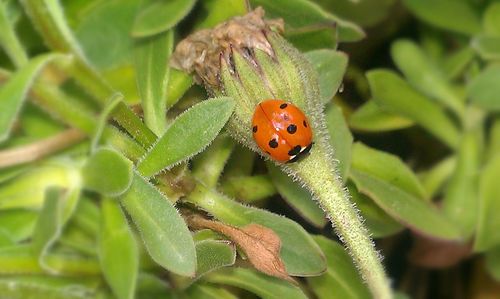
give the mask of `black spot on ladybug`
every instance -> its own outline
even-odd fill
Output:
[[[258,127],[257,126],[253,126],[252,130],[254,134],[255,133],[256,133],[258,129]]]
[[[304,119],[303,123],[304,127],[306,127],[307,129],[308,126],[306,121]]]
[[[295,156],[301,152],[301,147],[302,146],[298,145],[294,147],[288,152],[289,157],[290,156]]]
[[[290,134],[294,134],[297,130],[297,126],[294,124],[290,124],[287,128],[287,132]]]
[[[299,145],[298,147],[300,152],[294,156],[291,155],[290,161],[289,159],[287,162],[287,163],[291,163],[296,162],[307,156],[312,147],[313,143],[311,143],[306,147],[302,149],[301,150]],[[297,146],[293,149],[291,150],[295,150],[295,149]],[[290,155],[290,152],[289,153]]]
[[[279,105],[280,109],[285,109],[288,105],[285,103],[281,104],[280,107]]]
[[[271,139],[269,142],[269,146],[272,148],[276,148],[278,147],[278,143],[276,139]]]
[[[313,143],[311,143],[299,153],[301,154],[299,155],[304,155],[308,154],[311,149],[313,145]]]

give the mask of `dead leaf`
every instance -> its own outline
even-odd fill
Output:
[[[205,219],[198,216],[194,216],[187,219],[190,226],[197,229],[208,228],[218,232],[228,237],[244,251],[250,263],[258,270],[268,275],[283,279],[293,283],[297,283],[288,274],[284,264],[280,257],[281,241],[278,235],[272,230],[266,227],[256,224],[250,224],[240,228],[232,226],[215,221]]]
[[[415,241],[409,254],[409,259],[414,264],[423,267],[436,269],[447,268],[457,264],[471,255],[471,243],[464,243],[448,241],[438,240],[415,234]]]

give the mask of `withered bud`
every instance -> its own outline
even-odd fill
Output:
[[[227,62],[231,59],[230,54],[232,50],[259,49],[272,56],[273,52],[272,48],[265,35],[271,31],[283,32],[284,24],[282,19],[268,20],[263,19],[265,12],[261,7],[257,7],[256,9],[243,16],[234,18],[217,26],[212,29],[205,29],[192,34],[178,44],[172,56],[170,63],[171,66],[189,73],[195,72],[195,78],[198,83],[202,83],[213,89],[217,89],[220,84],[219,80],[221,64],[220,65],[221,55]]]

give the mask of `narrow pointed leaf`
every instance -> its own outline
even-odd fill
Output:
[[[133,299],[135,293],[139,262],[139,256],[137,244],[127,222],[126,218],[117,202],[109,199],[102,199],[102,205],[101,224],[99,238],[99,258],[102,271],[106,280],[116,296],[120,299]]]
[[[14,121],[16,120],[18,114],[22,107],[28,91],[35,79],[39,71],[48,63],[61,56],[60,54],[43,54],[32,59],[14,74],[12,76],[0,89],[0,142],[1,142],[8,138]]]
[[[285,298],[290,299],[307,298],[300,288],[290,283],[280,279],[266,275],[250,269],[238,268],[231,268],[223,271],[218,271],[206,276],[204,279],[209,282],[214,283],[238,287],[249,291],[264,299],[280,299]]]
[[[154,133],[159,136],[165,131],[167,125],[166,116],[166,95],[169,73],[168,60],[173,48],[173,31],[169,31],[148,38],[142,39],[137,41],[135,47],[135,56],[138,88],[141,96],[145,122]]]
[[[374,100],[369,100],[355,111],[349,118],[349,126],[356,130],[371,132],[378,132],[402,129],[410,127],[414,125],[413,121],[409,119],[387,111],[380,107],[380,105]]]
[[[223,97],[208,100],[196,105],[177,117],[164,133],[146,154],[137,166],[140,173],[147,177],[154,175],[163,169],[171,167],[190,158],[201,151],[213,141],[225,124],[232,113],[234,106],[232,98]]]

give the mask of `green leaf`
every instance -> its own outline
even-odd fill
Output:
[[[453,148],[458,145],[459,133],[455,125],[439,105],[414,90],[402,79],[397,74],[392,71],[379,69],[368,72],[367,76],[372,94],[375,100],[385,109],[391,112],[399,114],[412,120],[423,127],[442,141],[447,145]]]
[[[327,103],[332,100],[333,97],[341,85],[347,66],[348,58],[345,53],[324,49],[316,50],[305,53],[305,56],[313,66],[318,75],[320,88],[320,93],[323,103]]]
[[[235,263],[236,255],[236,250],[234,246],[231,242],[227,241],[211,240],[203,240],[196,243],[196,250],[197,262],[196,277],[199,277],[209,272],[213,271],[222,267],[230,266]]]
[[[336,24],[340,41],[357,41],[364,38],[365,34],[361,28],[353,23],[341,19],[336,16],[325,11],[319,6],[312,2],[304,0],[276,0],[272,1],[260,0],[251,0],[252,7],[262,6],[265,9],[267,18],[283,18],[287,27],[287,31],[296,31],[299,29],[305,29],[317,26],[321,26],[329,23],[332,24]]]
[[[136,19],[131,32],[133,37],[140,37],[151,36],[168,30],[175,26],[179,22],[190,12],[197,0],[172,0],[166,1],[160,0],[156,0],[149,3],[144,7],[141,10],[137,15]]]
[[[334,151],[334,157],[337,161],[336,170],[337,168],[338,173],[344,182],[346,181],[351,162],[351,157],[353,137],[346,124],[342,110],[337,105],[331,105],[325,112],[325,118],[330,138],[330,143]]]
[[[15,66],[19,67],[25,64],[28,60],[26,52],[19,40],[14,29],[15,22],[12,18],[12,11],[9,10],[9,3],[6,1],[2,1],[0,4],[0,44],[3,49]]]
[[[137,41],[135,47],[135,56],[138,88],[141,95],[145,122],[154,133],[159,136],[165,131],[167,125],[166,116],[166,96],[169,73],[168,61],[173,49],[173,31],[169,31],[147,38],[145,38]]]
[[[212,142],[228,120],[231,115],[234,108],[234,103],[231,98],[224,97],[206,100],[194,106],[176,118],[161,137],[138,163],[137,168],[141,174],[148,177],[154,175],[163,169],[167,169],[177,164],[190,158],[194,155],[202,151],[206,146]]]
[[[306,220],[310,223],[319,228],[324,227],[327,221],[325,214],[323,211],[314,200],[310,192],[295,182],[286,174],[281,171],[274,163],[268,162],[266,164],[271,178],[276,188],[285,201],[298,213]]]
[[[374,200],[365,195],[360,193],[352,182],[348,181],[347,186],[351,199],[360,213],[368,230],[373,238],[384,238],[396,234],[405,228],[402,225],[390,216],[375,203]]]
[[[448,181],[456,167],[456,159],[453,155],[437,163],[430,169],[420,173],[418,175],[426,194],[426,198],[430,199],[440,192],[444,185]]]
[[[215,287],[209,284],[196,283],[189,288],[186,293],[188,294],[189,298],[196,299],[237,299],[237,297],[225,289],[219,287]]]
[[[327,10],[336,14],[340,17],[344,18],[364,27],[371,27],[386,19],[387,15],[392,12],[396,0],[377,0],[363,1],[341,0],[332,1],[330,0],[315,0],[314,2],[318,3]]]
[[[124,193],[129,188],[132,183],[133,173],[133,163],[113,149],[101,148],[89,158],[82,169],[82,175],[85,187],[90,190],[92,190],[108,196],[118,196]]]
[[[74,299],[95,298],[99,281],[97,278],[84,278],[80,277],[76,278],[60,277],[46,276],[38,275],[34,276],[30,275],[14,275],[0,278],[0,292],[4,298],[15,299],[34,299],[39,298],[62,299]]]
[[[138,7],[138,1],[134,0],[113,0],[109,1],[100,1],[87,9],[84,17],[76,29],[75,35],[86,56],[94,66],[101,70],[105,69],[109,70],[124,65],[129,65],[132,57],[132,41],[129,33],[132,27],[134,21],[134,17]],[[123,80],[123,71],[122,76],[121,80]]]
[[[166,101],[166,108],[169,108],[176,104],[191,86],[192,86],[193,82],[192,76],[182,71],[177,70],[169,67],[169,78],[167,86]]]
[[[12,76],[0,89],[0,99],[2,99],[2,107],[0,110],[0,142],[6,140],[9,136],[12,126],[18,115],[22,107],[27,94],[38,73],[45,65],[62,56],[59,54],[42,54],[32,59],[15,73]]]
[[[26,239],[31,236],[38,216],[37,212],[28,210],[20,209],[15,210],[0,211],[0,230],[7,234],[11,240],[17,243]]]
[[[340,299],[349,298],[354,299],[371,298],[370,293],[360,276],[351,258],[343,247],[338,243],[321,236],[315,236],[314,239],[325,253],[329,270],[320,276],[307,278],[307,282],[311,287],[316,296],[320,299]]]
[[[207,28],[211,28],[227,20],[232,17],[245,15],[247,13],[247,9],[245,0],[204,0],[200,2],[200,3],[206,13],[206,17],[198,24],[195,27],[197,30]]]
[[[467,1],[447,0],[404,0],[403,2],[407,8],[419,18],[428,23],[439,28],[469,35],[475,34],[481,30],[480,20],[474,9]]]
[[[262,225],[273,230],[280,238],[282,244],[280,255],[286,267],[287,271],[290,275],[305,276],[317,275],[325,270],[325,262],[323,254],[320,249],[307,232],[299,225],[295,222],[289,219],[270,212],[238,203],[218,193],[214,190],[209,190],[199,184],[196,189],[190,194],[188,200],[209,212],[224,223],[240,227],[253,223]]]
[[[457,228],[461,229],[463,235],[468,237],[472,235],[477,224],[478,214],[478,174],[482,156],[482,136],[481,132],[483,128],[479,128],[464,133],[461,143],[458,149],[456,166],[446,188],[442,205],[443,210],[450,220],[454,222]]]
[[[482,21],[483,25],[484,33],[488,34],[486,35],[491,35],[500,36],[500,3],[496,2],[492,2],[486,9],[484,13]]]
[[[131,187],[122,197],[122,203],[136,225],[141,234],[147,250],[153,260],[166,269],[180,275],[187,276],[192,276],[195,274],[196,260],[196,256],[194,243],[190,233],[184,221],[177,211],[167,198],[141,176],[135,174]]]
[[[500,111],[500,100],[498,97],[500,90],[500,84],[498,84],[500,77],[500,65],[492,65],[484,70],[471,81],[467,87],[467,92],[470,98],[471,102],[479,107],[489,110],[494,111]]]
[[[429,203],[417,198],[397,187],[378,178],[362,172],[352,169],[351,176],[357,187],[361,192],[367,195],[374,200],[376,204],[392,217],[410,228],[428,236],[448,240],[456,240],[461,237],[455,226],[442,215]]]
[[[307,298],[300,288],[290,283],[280,279],[266,275],[251,269],[239,268],[230,268],[223,271],[218,271],[205,276],[204,280],[213,283],[228,285],[244,289],[253,293],[264,299],[278,299],[285,298],[289,299],[302,298]]]
[[[38,259],[39,265],[44,269],[52,273],[58,273],[57,269],[51,267],[49,262],[47,261],[49,251],[56,241],[58,240],[65,225],[73,213],[77,205],[79,197],[79,190],[74,190],[64,191],[59,188],[51,188],[53,187],[47,189],[44,204],[37,220],[32,239],[32,252]]]
[[[355,111],[349,118],[349,125],[352,129],[371,132],[378,132],[402,129],[410,127],[414,125],[413,121],[409,119],[387,111],[382,109],[376,100],[369,100]]]
[[[366,174],[381,180],[398,188],[420,199],[425,198],[425,192],[420,182],[417,177],[409,167],[398,157],[369,147],[360,142],[354,143],[352,154],[352,169]]]
[[[500,176],[500,154],[497,153],[484,167],[484,169],[480,172],[479,185],[479,213],[474,248],[477,251],[489,250],[491,248],[500,246],[500,236],[498,233],[498,229],[500,226],[500,219],[498,216],[497,212],[500,208],[500,204],[498,188],[498,179]]]
[[[461,75],[464,71],[467,66],[472,62],[475,57],[473,49],[468,45],[456,51],[447,57],[446,56],[442,67],[445,74],[448,79],[453,79]]]
[[[463,102],[455,93],[450,85],[447,81],[444,75],[432,61],[417,44],[409,40],[400,39],[392,44],[391,51],[392,57],[398,67],[403,73],[411,85],[421,93],[442,103],[455,111],[459,115],[464,114],[464,107]]]
[[[475,49],[479,56],[486,60],[500,60],[500,37],[494,36],[489,36],[479,35],[472,40],[471,45],[472,48]]]
[[[120,299],[130,299],[134,298],[139,264],[139,257],[138,248],[132,232],[129,227],[126,219],[117,202],[109,199],[102,199],[102,204],[101,225],[99,233],[99,258],[102,271],[106,280],[116,296]]]

